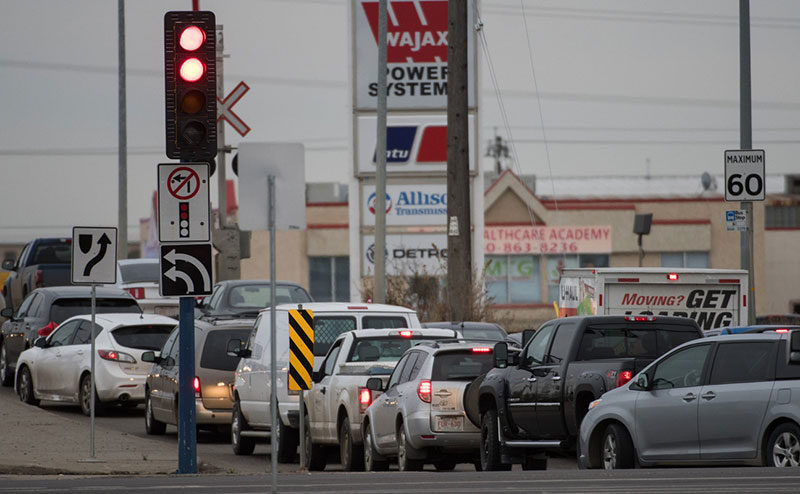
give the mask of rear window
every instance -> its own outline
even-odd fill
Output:
[[[251,285],[238,285],[229,289],[228,294],[228,303],[232,308],[239,309],[261,309],[271,305],[271,288],[269,284],[253,284]],[[306,291],[301,287],[290,285],[276,285],[276,304],[287,303],[299,303],[312,302]]]
[[[470,381],[487,372],[492,369],[494,363],[493,352],[479,353],[474,353],[469,350],[440,353],[434,356],[434,360],[431,380],[436,381]]]
[[[71,243],[63,242],[43,244],[38,245],[32,256],[32,264],[67,264],[71,263]]]
[[[50,310],[50,320],[58,324],[71,317],[78,315],[91,314],[91,298],[65,298],[54,301]],[[107,299],[101,298],[97,298],[96,303],[96,313],[141,313],[141,309],[134,299],[115,298]]]
[[[677,331],[654,328],[644,329],[634,329],[587,327],[582,338],[580,346],[578,360],[589,360],[632,357],[654,359],[685,342],[698,338],[698,333],[689,329],[685,331]]]
[[[152,350],[156,351],[161,349],[169,336],[175,325],[137,325],[118,328],[111,333],[115,341],[121,346],[143,350]]]
[[[229,340],[233,339],[237,339],[241,341],[247,341],[250,335],[251,329],[241,329],[239,330],[216,330],[209,332],[205,340],[200,361],[200,367],[210,369],[225,371],[235,371],[239,361],[239,357],[234,357],[227,355],[227,345]]]
[[[127,283],[154,282],[158,282],[160,278],[160,267],[158,262],[152,263],[142,263],[120,264],[121,283]]]
[[[362,320],[362,328],[382,329],[407,328],[408,324],[406,318],[394,316],[364,316]]]
[[[407,338],[398,336],[396,337],[383,337],[359,338],[354,341],[346,362],[397,362],[408,349],[423,341],[437,339],[435,336]]]
[[[506,335],[505,331],[496,327],[486,326],[488,327],[482,327],[474,328],[467,327],[460,329],[463,337],[469,339],[481,339],[499,341],[505,341]]]
[[[332,317],[326,316],[314,316],[314,345],[313,352],[315,356],[325,356],[333,343],[340,334],[344,332],[356,329],[356,318],[347,316]]]

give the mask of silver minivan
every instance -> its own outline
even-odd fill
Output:
[[[592,403],[580,429],[579,466],[586,468],[630,468],[634,466],[733,464],[779,466],[800,466],[800,330],[788,333],[770,333],[721,336],[695,340],[678,347],[651,364],[624,386],[608,392]]]

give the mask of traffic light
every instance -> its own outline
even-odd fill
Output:
[[[174,11],[165,13],[164,23],[165,91],[166,129],[166,154],[168,158],[186,161],[210,161],[217,155],[216,36],[215,14],[209,11]]]

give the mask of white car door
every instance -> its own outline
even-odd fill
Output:
[[[63,350],[70,342],[81,321],[79,318],[67,322],[58,327],[48,338],[46,348],[41,348],[33,366],[33,384],[40,393],[61,397],[65,397],[65,382],[63,375],[67,367],[63,359]]]
[[[312,437],[320,439],[324,441],[329,441],[335,438],[335,418],[330,417],[335,413],[331,411],[333,391],[331,388],[332,375],[342,347],[342,340],[338,340],[333,346],[323,364],[324,378],[318,383],[314,383],[310,392],[310,402],[312,405],[309,411],[309,416],[311,423],[311,429]]]
[[[63,371],[60,377],[63,381],[60,386],[66,396],[74,396],[76,400],[78,399],[80,383],[79,381],[82,369],[91,368],[91,321],[87,320],[82,320],[71,342],[61,348],[62,356],[62,367]],[[96,328],[95,333],[99,333],[102,328],[95,323]],[[97,359],[95,365],[99,365]]]

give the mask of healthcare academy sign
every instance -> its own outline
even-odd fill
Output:
[[[388,0],[387,48],[387,60],[388,68],[387,81],[388,97],[387,104],[389,109],[446,109],[448,30],[448,0]],[[356,108],[360,110],[376,109],[377,104],[378,12],[379,2],[375,0],[358,0],[354,7],[356,59]],[[475,107],[475,75],[474,62],[469,62],[469,107]],[[468,60],[474,61],[474,36],[470,35],[468,39]],[[472,1],[469,1],[467,25],[473,26]]]
[[[592,253],[610,253],[612,247],[611,226],[486,226],[484,232],[484,246],[486,254],[522,254],[529,253],[533,254]]]

